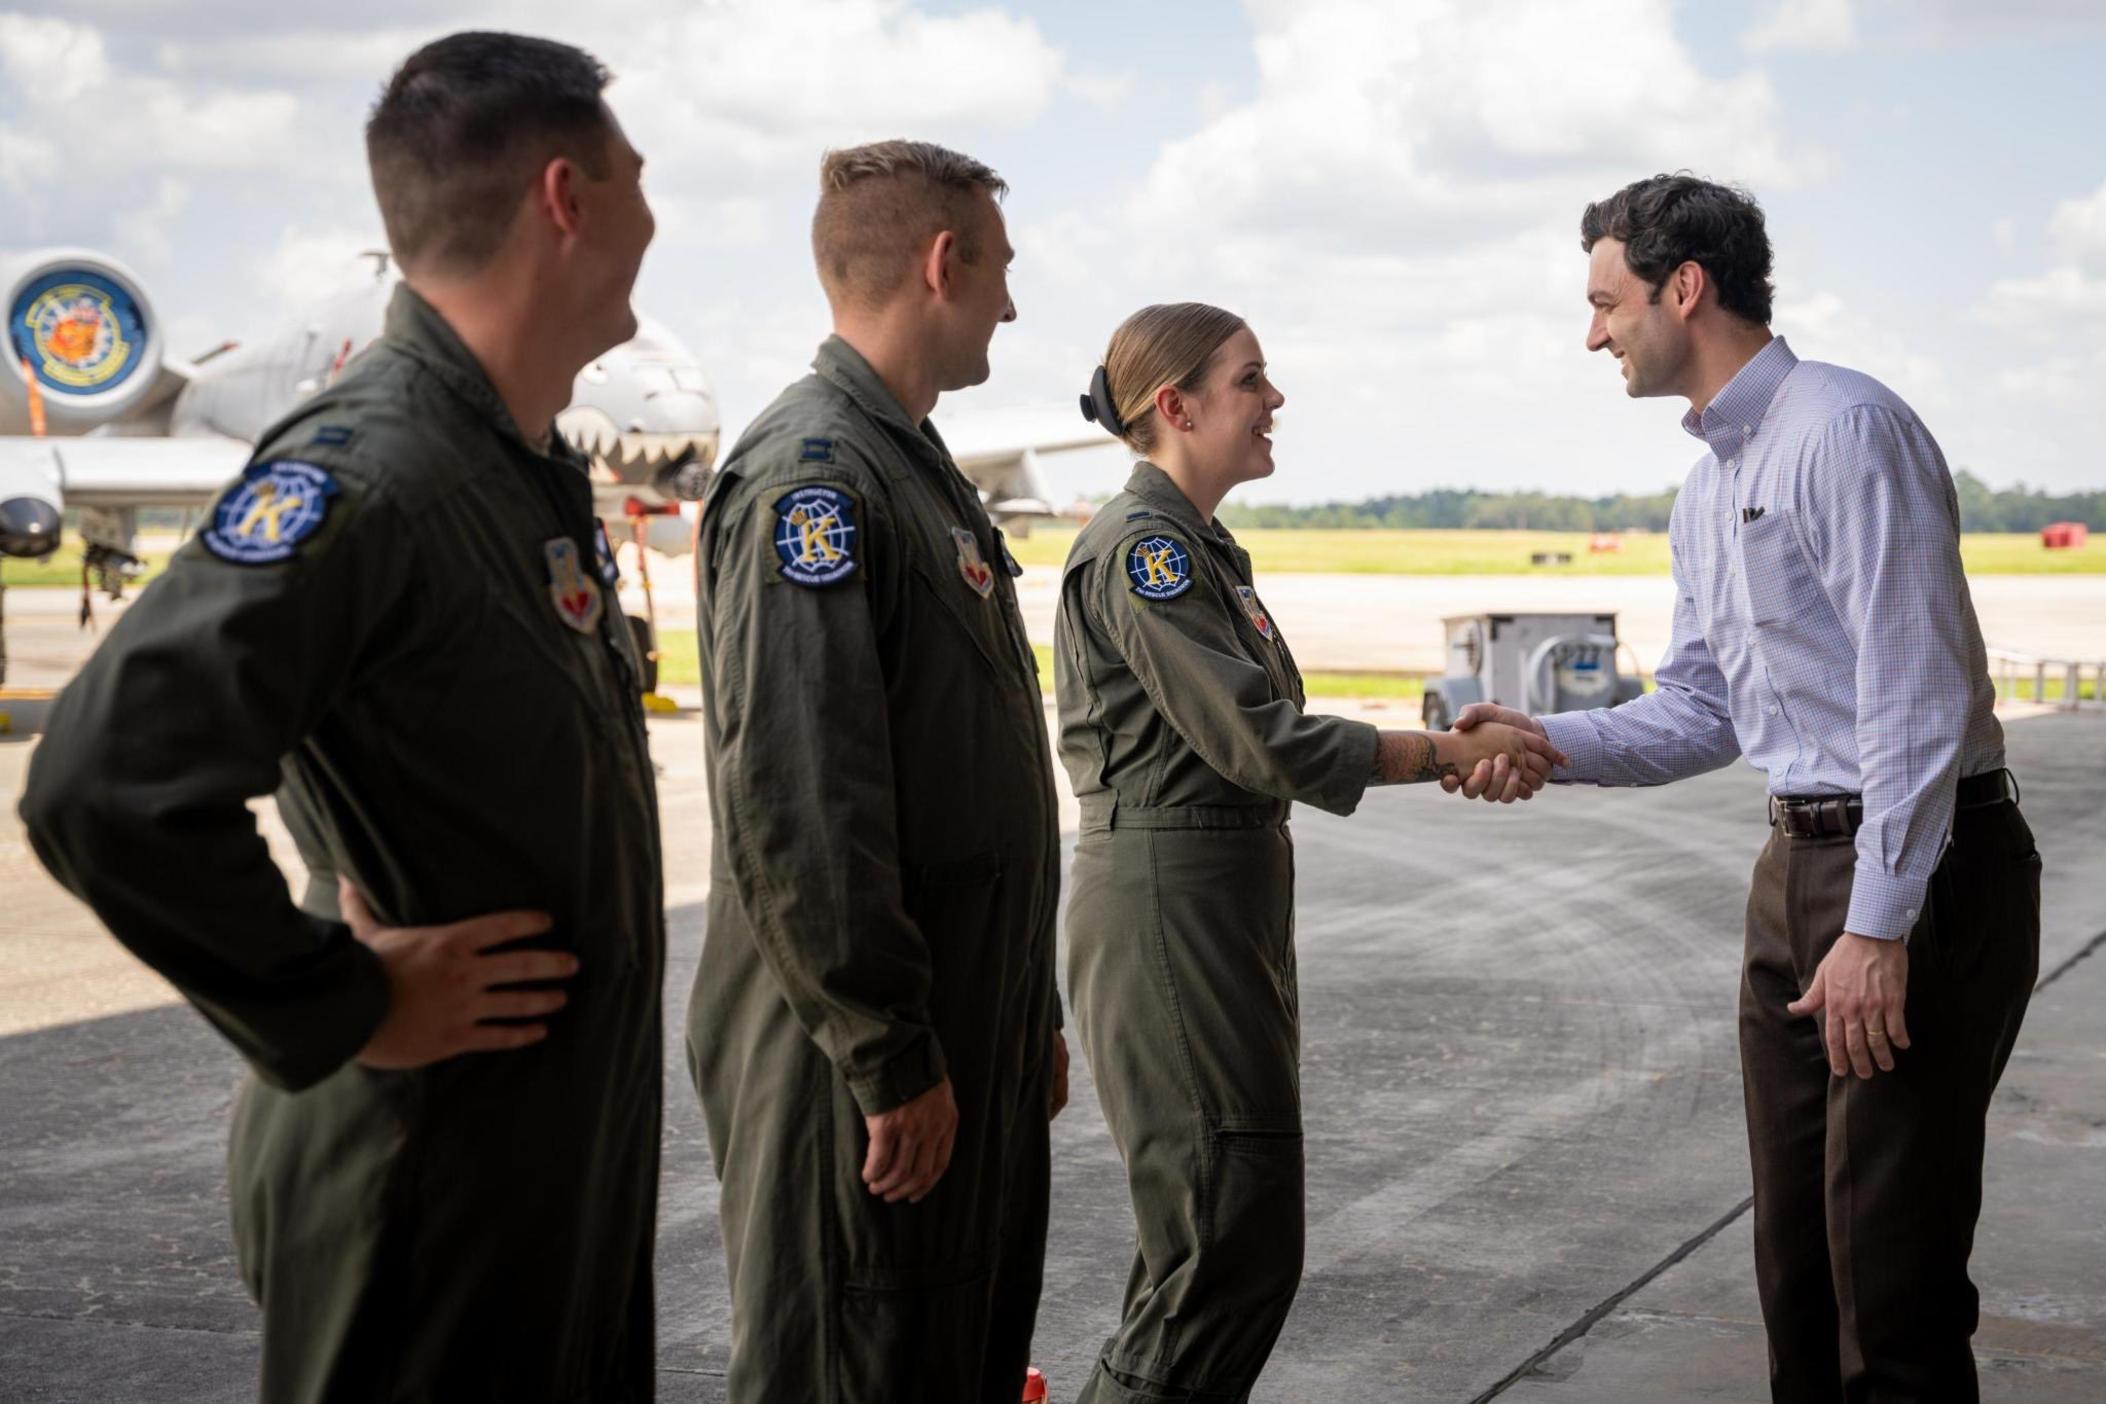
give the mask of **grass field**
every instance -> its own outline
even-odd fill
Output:
[[[1252,529],[1238,534],[1237,540],[1251,553],[1255,572],[1426,575],[1665,575],[1670,565],[1666,534],[1622,535],[1620,551],[1590,553],[1588,534],[1536,532]],[[1969,574],[2106,574],[2106,532],[2079,549],[2047,552],[2034,534],[1970,534],[1962,537],[1962,556]],[[77,586],[81,574],[78,539],[44,561],[0,560],[0,584],[23,586]],[[1057,566],[1064,562],[1075,532],[1070,527],[1044,525],[1011,545],[1018,559],[1026,565]],[[1569,565],[1537,567],[1529,563],[1535,552],[1567,552],[1573,557]],[[166,552],[147,553],[147,579],[166,567]]]
[[[78,586],[81,580],[82,554],[77,537],[69,537],[69,543],[42,561],[0,559],[0,585],[29,587],[34,586]],[[144,556],[145,572],[137,582],[141,584],[159,574],[166,566],[169,553],[149,551]]]
[[[1429,575],[1534,574],[1577,575],[1665,575],[1670,567],[1666,534],[1623,534],[1620,551],[1591,553],[1589,534],[1509,531],[1252,529],[1237,533],[1237,541],[1250,552],[1256,573],[1327,573]],[[1970,534],[1962,537],[1963,562],[1970,574],[2106,574],[2106,533],[2077,550],[2045,551],[2034,534]],[[1058,565],[1064,561],[1075,532],[1065,527],[1041,527],[1011,547],[1024,564]],[[1569,565],[1537,568],[1529,563],[1536,552],[1567,552],[1572,558]]]

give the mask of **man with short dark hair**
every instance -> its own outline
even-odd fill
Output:
[[[367,135],[376,190],[402,274],[381,341],[258,441],[253,462],[62,695],[32,767],[21,811],[39,856],[132,950],[172,981],[253,1066],[236,1104],[228,1173],[241,1269],[263,1310],[262,1398],[271,1401],[646,1401],[655,1393],[652,1264],[661,1096],[662,897],[654,788],[627,634],[594,559],[598,540],[583,463],[552,431],[579,369],[635,331],[628,293],[654,225],[637,182],[641,162],[601,99],[606,72],[575,48],[519,36],[461,33],[412,54],[376,104]],[[246,802],[274,790],[311,876],[296,907],[257,834]]]
[[[1986,1110],[2023,1018],[2038,965],[2040,861],[2007,771],[1982,642],[1960,561],[1957,497],[1936,442],[1909,406],[1867,375],[1799,358],[1769,331],[1771,253],[1761,211],[1747,194],[1681,174],[1642,180],[1585,210],[1581,238],[1590,255],[1588,347],[1617,357],[1630,395],[1687,397],[1684,428],[1707,447],[1675,501],[1670,531],[1677,598],[1672,640],[1652,694],[1620,707],[1537,718],[1478,703],[1456,721],[1537,725],[1571,760],[1552,780],[1652,786],[1717,768],[1742,755],[1769,775],[1771,838],[1756,866],[1747,912],[1740,1034],[1755,1192],[1756,1267],[1777,1401],[1960,1401],[1977,1397],[1971,1348],[1978,1298],[1966,1270],[1981,1199]]]
[[[688,1047],[718,1173],[734,1314],[728,1393],[739,1404],[915,1400],[919,1404],[986,1404],[1020,1397],[1040,1287],[1048,1207],[1048,1122],[1065,1101],[1065,1062],[1052,969],[1059,847],[1040,685],[1010,579],[1018,567],[928,419],[940,393],[983,382],[994,329],[1012,318],[999,178],[981,163],[923,142],[884,142],[827,156],[812,241],[835,324],[806,379],[787,389],[749,428],[709,489],[698,553],[698,612],[715,829],[707,931],[688,1016]]]

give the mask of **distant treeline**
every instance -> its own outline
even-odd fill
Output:
[[[1230,528],[1491,529],[1557,531],[1666,530],[1675,495],[1673,488],[1659,493],[1588,498],[1539,493],[1492,493],[1460,489],[1435,489],[1424,493],[1371,498],[1355,503],[1335,502],[1306,506],[1224,504],[1219,515]],[[2075,521],[2106,532],[2106,491],[2053,495],[2018,484],[1996,491],[1964,469],[1954,474],[1964,530],[1975,532],[2033,532],[2052,522]]]

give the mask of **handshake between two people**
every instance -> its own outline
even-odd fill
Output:
[[[1436,745],[1442,749],[1440,784],[1445,792],[1499,804],[1528,799],[1548,783],[1553,767],[1570,763],[1567,757],[1550,742],[1539,723],[1526,713],[1488,703],[1472,703],[1463,708],[1444,737],[1437,734]]]

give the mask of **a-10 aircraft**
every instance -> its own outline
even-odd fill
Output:
[[[340,374],[348,360],[379,336],[397,275],[385,253],[372,253],[370,272],[260,344],[227,344],[186,360],[169,353],[162,324],[140,280],[114,259],[86,250],[59,249],[0,259],[0,304],[7,316],[6,350],[14,373],[0,367],[0,555],[37,560],[59,548],[64,510],[75,512],[87,573],[114,597],[140,569],[135,546],[140,508],[204,508],[242,470],[259,433]],[[595,509],[618,541],[622,524],[654,550],[675,555],[690,548],[692,526],[679,504],[699,498],[724,440],[717,404],[699,364],[672,334],[647,317],[636,336],[581,371],[557,429],[589,459]],[[1107,444],[1107,437],[1086,425],[1055,428],[1052,415],[1013,415],[956,421],[945,437],[996,520],[1025,531],[1032,517],[1053,515],[1034,471],[1037,454]],[[642,657],[655,655],[650,622],[632,619]]]

